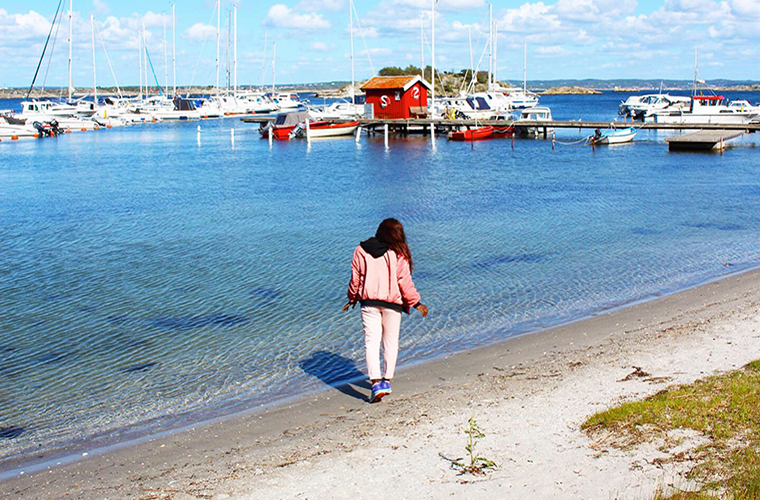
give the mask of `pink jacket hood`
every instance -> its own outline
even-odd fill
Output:
[[[354,251],[351,268],[352,272],[347,295],[350,302],[378,301],[401,306],[406,312],[420,302],[420,296],[415,287],[412,278],[408,261],[402,255],[398,255],[391,249],[386,250],[383,254],[376,258],[363,248],[361,244]],[[376,256],[380,252],[374,252]]]

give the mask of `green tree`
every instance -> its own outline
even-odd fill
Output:
[[[378,75],[381,76],[400,76],[405,74],[404,70],[401,68],[393,66],[385,67],[379,70]]]

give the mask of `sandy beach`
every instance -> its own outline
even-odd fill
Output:
[[[394,394],[378,405],[366,404],[367,386],[363,383],[335,387],[259,412],[250,412],[100,454],[93,453],[74,463],[18,476],[0,483],[1,498],[153,499],[374,498],[622,498],[645,499],[660,486],[686,487],[687,483],[680,475],[689,463],[669,463],[657,443],[625,451],[606,446],[603,438],[585,435],[579,427],[588,416],[622,401],[653,394],[667,387],[740,367],[760,356],[760,271],[755,270],[580,321],[402,369],[394,383]],[[483,476],[459,475],[448,460],[464,457],[465,425],[474,415],[486,435],[478,445],[478,453],[499,464],[495,470]],[[699,442],[698,436],[685,436],[683,450]]]

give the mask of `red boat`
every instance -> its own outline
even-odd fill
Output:
[[[470,141],[487,139],[492,137],[494,133],[494,127],[490,126],[476,128],[463,130],[461,131],[450,132],[448,136],[449,140],[462,141]]]
[[[273,122],[269,122],[267,125],[260,128],[260,132],[263,138],[267,138],[270,130],[272,131],[273,138],[280,140],[287,140],[290,138],[290,134],[296,127],[300,123],[310,118],[308,112],[291,112],[278,114]]]
[[[514,133],[514,126],[495,126],[494,129],[494,135],[500,136],[504,136],[508,137],[513,135]]]

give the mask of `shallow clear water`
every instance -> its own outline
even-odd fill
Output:
[[[636,144],[596,149],[528,140],[496,140],[466,144],[438,139],[435,151],[427,138],[393,139],[387,151],[381,138],[336,140],[276,142],[272,148],[258,137],[255,126],[232,120],[204,121],[200,146],[196,142],[196,123],[167,123],[68,135],[54,139],[0,143],[0,464],[19,457],[44,454],[79,441],[94,446],[238,407],[249,407],[317,389],[363,371],[363,344],[358,311],[341,314],[353,248],[388,215],[404,221],[416,264],[415,281],[432,314],[423,321],[417,314],[403,319],[401,362],[427,359],[576,318],[634,300],[669,292],[760,263],[760,153],[749,136],[724,154],[673,154],[656,134],[641,134]],[[553,108],[555,118],[613,119],[621,94],[592,97],[545,97],[541,102]],[[558,134],[568,142],[578,136],[577,130]],[[234,148],[230,145],[230,128],[237,130]]]

